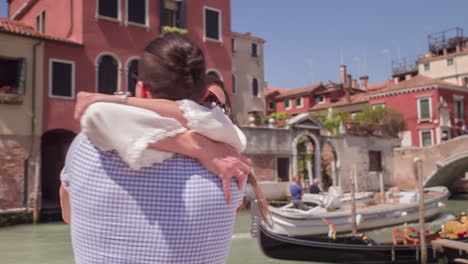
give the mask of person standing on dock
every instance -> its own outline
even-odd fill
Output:
[[[302,187],[300,184],[300,180],[298,176],[294,176],[292,179],[292,184],[291,182],[290,188],[291,198],[295,208],[303,210],[308,210],[308,209],[304,204],[302,200],[302,194],[303,196]]]
[[[320,189],[319,184],[320,186],[320,181],[319,179],[315,179],[314,178],[313,183],[310,187],[309,190],[311,194],[319,194],[321,192]]]

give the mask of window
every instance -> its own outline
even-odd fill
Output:
[[[127,18],[128,22],[145,25],[147,24],[147,6],[148,0],[127,0]]]
[[[421,146],[424,147],[431,146],[432,144],[432,131],[428,130],[430,131],[421,131]]]
[[[110,94],[114,94],[118,89],[118,64],[117,60],[113,57],[109,55],[104,55],[100,57],[98,64],[98,89],[97,89],[99,93]]]
[[[183,28],[185,28],[185,1],[167,0],[160,0],[160,24],[161,28],[165,26]]]
[[[375,109],[380,108],[384,108],[385,107],[385,103],[381,102],[382,103],[376,103],[372,105],[372,108]]]
[[[430,64],[429,63],[425,63],[424,66],[424,71],[430,71]]]
[[[133,59],[128,65],[127,74],[127,90],[132,93],[133,97],[134,96],[136,91],[135,88],[137,82],[138,70],[139,61],[137,59]]]
[[[210,8],[205,7],[204,12],[204,16],[205,38],[210,40],[221,41],[221,12],[218,10]]]
[[[254,43],[252,43],[251,48],[251,53],[252,57],[258,57],[258,45]]]
[[[285,109],[290,109],[291,107],[291,103],[289,99],[288,99],[284,101]]]
[[[297,108],[302,108],[303,106],[303,97],[300,97],[295,99],[296,107]]]
[[[234,95],[236,92],[236,78],[234,74],[232,76],[232,89]]]
[[[232,45],[232,52],[234,53],[236,50],[236,43],[235,39],[231,39]]]
[[[25,94],[25,74],[26,66],[25,59],[23,58],[14,59],[0,58],[0,91],[9,94]]]
[[[464,77],[465,85],[465,87],[468,87],[468,77]]]
[[[442,129],[441,132],[441,141],[445,141],[451,139],[451,129],[449,128],[445,128],[447,129]]]
[[[259,91],[258,82],[256,78],[255,77],[252,81],[252,86],[253,96],[259,96]]]
[[[382,171],[382,155],[381,151],[369,151],[369,171],[380,172]]]
[[[321,104],[325,102],[325,100],[324,96],[320,96],[316,97],[316,102],[317,104]]]
[[[277,171],[278,175],[277,176],[279,181],[288,182],[289,180],[289,158],[277,158]]]
[[[463,120],[464,118],[464,103],[463,99],[455,99],[455,118],[458,120]]]
[[[61,60],[55,59],[51,59],[49,67],[49,96],[53,97],[74,99],[74,80],[75,76],[74,67],[74,62],[70,61]]]
[[[45,25],[46,16],[46,12],[45,10],[40,13],[40,14],[36,16],[36,31],[43,33],[45,33],[46,28],[45,30],[46,23]]]
[[[418,99],[418,119],[421,120],[426,120],[431,118],[431,102],[430,98],[427,98],[423,99]]]
[[[269,105],[269,110],[275,110],[275,102],[271,101],[273,102],[269,102],[268,107]]]
[[[103,17],[111,18],[115,19],[119,19],[119,11],[120,7],[119,4],[120,0],[98,0],[98,16]]]
[[[448,58],[447,61],[447,66],[452,66],[454,63],[454,58]]]

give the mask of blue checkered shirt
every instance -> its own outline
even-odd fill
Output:
[[[62,181],[69,191],[71,203],[71,234],[76,264],[107,263],[112,264],[135,263],[225,263],[229,253],[236,209],[243,196],[233,180],[231,184],[233,201],[230,205],[225,202],[220,180],[193,159],[182,155],[176,155],[162,163],[136,170],[130,169],[114,151],[104,152],[97,149],[84,134],[78,134],[69,149],[63,174]]]

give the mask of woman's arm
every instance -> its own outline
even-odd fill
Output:
[[[161,99],[148,99],[129,97],[127,103],[128,105],[148,110],[156,113],[162,117],[175,119],[184,127],[194,131],[214,141],[223,142],[235,147],[240,152],[244,151],[247,144],[246,138],[242,131],[236,126],[231,121],[219,108],[209,109],[189,100],[182,100],[178,102]],[[74,115],[75,119],[81,119],[86,109],[91,105],[98,102],[116,103],[120,103],[120,96],[81,92],[77,94],[77,98]],[[118,116],[118,113],[106,113],[107,117]]]
[[[129,97],[127,103],[128,105],[153,111],[164,117],[173,118],[177,120],[182,126],[187,127],[187,121],[184,117],[183,113],[179,106],[177,102],[169,100],[161,99],[146,99],[133,97]],[[79,92],[77,96],[75,108],[74,117],[76,120],[80,120],[86,109],[92,104],[98,102],[120,103],[120,96],[116,95],[109,95],[94,93],[83,92]]]

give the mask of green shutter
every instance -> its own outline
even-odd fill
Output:
[[[183,0],[178,2],[178,25],[176,25],[180,28],[186,28],[186,10],[185,1]]]
[[[26,69],[25,58],[20,58],[17,60],[18,62],[17,66],[18,68],[17,84],[18,94],[24,95],[25,93],[25,79]]]
[[[426,119],[430,118],[430,110],[429,99],[422,99],[424,100],[420,100],[419,105],[420,103],[420,119]]]

